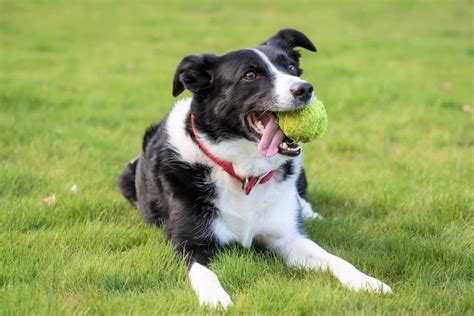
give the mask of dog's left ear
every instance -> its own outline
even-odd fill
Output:
[[[260,45],[268,45],[277,46],[282,48],[286,50],[290,50],[296,47],[301,47],[311,51],[316,52],[317,50],[313,43],[302,33],[296,30],[287,28],[289,29],[283,29],[269,39]]]
[[[184,58],[178,66],[174,76],[172,95],[175,97],[182,93],[185,88],[193,93],[197,93],[211,87],[213,79],[212,69],[216,62],[217,57],[212,54],[203,54],[201,55],[191,55]]]

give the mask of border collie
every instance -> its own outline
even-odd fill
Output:
[[[277,126],[275,113],[302,108],[311,102],[315,95],[312,85],[298,77],[303,73],[299,65],[300,53],[293,48],[299,47],[315,52],[316,48],[304,34],[292,29],[283,29],[257,47],[234,51],[221,56],[210,54],[186,56],[178,66],[173,81],[173,96],[178,96],[186,89],[193,93],[192,98],[180,100],[163,120],[146,131],[140,156],[129,163],[120,176],[119,183],[123,195],[141,211],[147,223],[162,226],[177,252],[187,258],[190,282],[201,304],[226,307],[233,302],[221,285],[217,276],[206,266],[215,252],[235,242],[247,248],[254,244],[268,248],[285,259],[288,265],[312,269],[328,270],[345,286],[351,289],[391,293],[391,288],[382,282],[363,273],[346,261],[327,252],[306,236],[301,218],[319,218],[306,200],[306,177],[303,169],[300,146],[291,142]]]

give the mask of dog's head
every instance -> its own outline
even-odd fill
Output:
[[[276,123],[276,112],[292,110],[306,106],[315,95],[311,84],[299,78],[302,72],[299,52],[293,49],[300,47],[315,52],[317,47],[301,32],[291,29],[283,29],[262,44],[254,48],[234,51],[222,56],[216,56],[212,54],[193,55],[185,57],[177,68],[173,83],[173,95],[177,96],[186,89],[193,93],[192,110],[199,128],[212,141],[217,143],[227,140],[243,138],[253,142],[259,153],[266,157],[272,157],[278,154],[288,157],[298,156],[301,150],[298,144],[291,144]]]

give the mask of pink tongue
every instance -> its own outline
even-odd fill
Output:
[[[283,140],[285,136],[278,126],[274,115],[269,113],[265,113],[260,119],[260,120],[264,126],[264,128],[261,139],[258,145],[258,149],[259,153],[266,157],[271,157],[277,154],[279,150],[279,145]]]

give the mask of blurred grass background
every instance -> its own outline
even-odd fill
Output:
[[[273,314],[469,314],[473,312],[473,148],[473,56],[473,1],[236,1],[227,3],[216,1],[24,1],[0,0],[0,314],[179,314],[202,313],[187,280],[185,267],[179,265],[160,230],[145,227],[138,212],[126,203],[117,190],[116,177],[128,160],[139,154],[144,128],[163,117],[172,107],[171,82],[177,63],[186,55],[207,52],[221,54],[239,48],[255,46],[285,26],[302,30],[318,46],[318,54],[302,51],[303,78],[313,83],[328,111],[330,122],[328,134],[320,141],[306,146],[305,151],[311,202],[326,220],[305,223],[310,236],[322,246],[394,287],[395,295],[385,296],[349,292],[328,274],[288,270],[279,259],[235,248],[217,257],[212,266],[236,304],[228,313]],[[57,202],[49,206],[42,200],[56,193]],[[69,192],[75,183],[79,193]]]

